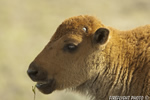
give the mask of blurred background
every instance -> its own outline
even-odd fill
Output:
[[[67,18],[74,16],[85,14],[93,15],[100,19],[103,24],[122,30],[128,30],[146,24],[150,24],[150,0],[0,0],[0,100],[34,100],[34,95],[32,91],[32,87],[36,84],[30,80],[26,73],[26,71],[30,63],[44,47],[48,42],[58,26],[61,22]],[[49,95],[45,95],[36,90],[36,100],[88,100],[88,97],[83,96],[76,93],[69,92],[63,91],[57,91]]]

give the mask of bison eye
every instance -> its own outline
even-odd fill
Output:
[[[64,51],[72,52],[76,50],[77,49],[77,45],[70,43],[71,44],[66,44],[64,47]]]

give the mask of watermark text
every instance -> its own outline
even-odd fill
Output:
[[[109,100],[149,100],[150,98],[147,96],[109,96]]]

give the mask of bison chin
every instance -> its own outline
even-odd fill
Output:
[[[45,94],[49,94],[53,92],[56,88],[56,81],[54,79],[50,79],[52,80],[49,80],[45,82],[37,82],[36,86],[39,90],[40,91]]]

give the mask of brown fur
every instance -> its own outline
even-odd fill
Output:
[[[55,90],[72,89],[86,94],[87,93],[92,96],[94,100],[108,100],[109,96],[115,96],[113,95],[122,96],[150,96],[150,25],[143,26],[129,31],[120,31],[116,29],[109,27],[103,25],[99,20],[94,17],[85,15],[86,16],[79,16],[70,18],[66,20],[60,25],[51,39],[51,40],[40,54],[36,58],[33,62],[37,65],[41,67],[40,68],[45,70],[47,74],[47,79],[55,79],[56,83]],[[100,28],[107,28],[110,33],[107,41],[104,45],[97,44],[93,42],[93,38],[95,31]],[[72,43],[78,46],[76,51],[71,53],[63,50],[64,46],[69,43]],[[84,26],[88,30],[86,31],[83,30]]]

